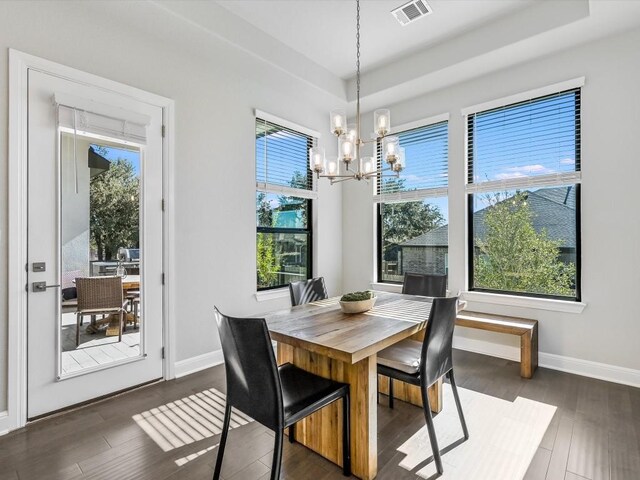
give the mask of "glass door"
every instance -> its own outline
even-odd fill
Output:
[[[42,73],[29,71],[29,155],[28,260],[28,415],[30,419],[162,377],[162,166],[161,109],[120,95]]]

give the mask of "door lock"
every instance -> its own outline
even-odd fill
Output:
[[[46,291],[49,288],[56,288],[61,286],[59,285],[47,285],[45,281],[42,281],[38,282],[33,282],[32,285],[32,292],[37,293]]]

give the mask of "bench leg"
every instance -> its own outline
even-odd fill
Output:
[[[538,365],[538,336],[537,325],[532,331],[526,333],[521,336],[521,378],[531,379]]]

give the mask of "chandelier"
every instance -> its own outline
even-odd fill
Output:
[[[356,20],[356,88],[357,97],[355,125],[347,125],[347,119],[345,110],[334,110],[330,112],[330,127],[332,134],[336,136],[338,141],[338,156],[326,158],[324,148],[318,146],[310,148],[309,153],[310,168],[320,178],[330,178],[331,184],[348,180],[365,180],[378,176],[398,177],[405,166],[404,148],[399,147],[399,137],[388,135],[390,131],[390,112],[387,108],[374,111],[374,132],[368,140],[361,139],[360,94],[360,0],[356,0],[357,9]],[[381,151],[385,161],[388,166],[379,168],[376,161],[377,155],[376,151],[380,142],[382,147]],[[372,144],[372,156],[360,156],[367,144]],[[393,172],[387,174],[383,172]]]

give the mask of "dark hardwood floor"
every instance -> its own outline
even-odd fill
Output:
[[[36,422],[23,429],[0,438],[0,480],[143,479],[156,480],[211,479],[219,435],[165,451],[133,421],[132,416],[212,387],[224,392],[224,372],[221,366],[170,382],[163,382],[61,415]],[[456,350],[456,375],[460,387],[512,401],[519,396],[555,405],[558,409],[531,464],[525,480],[640,480],[640,389],[633,388],[540,368],[532,380],[521,380],[517,363]],[[247,480],[268,479],[273,440],[272,433],[254,422],[231,429],[222,474],[225,480]],[[379,479],[401,480],[419,477],[397,466],[403,456],[395,449],[424,425],[424,418],[420,409],[401,402],[392,411],[386,407],[386,399],[382,399],[378,411],[379,463]],[[340,469],[299,445],[285,442],[282,479],[336,480],[343,478]]]

